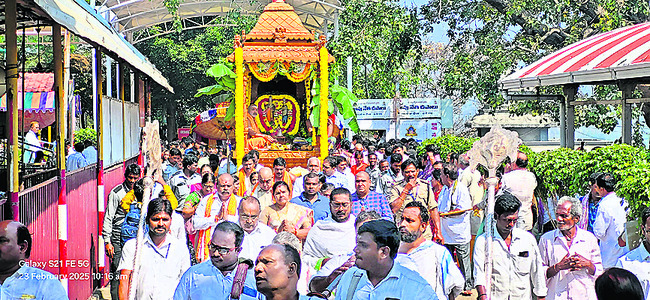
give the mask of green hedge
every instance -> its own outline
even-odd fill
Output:
[[[535,194],[540,199],[557,199],[563,196],[585,195],[588,191],[588,176],[594,172],[607,172],[613,174],[618,181],[616,191],[619,196],[627,199],[631,209],[630,217],[636,218],[645,207],[650,205],[650,152],[644,149],[627,145],[618,144],[593,150],[588,152],[561,148],[550,151],[540,152],[534,152],[524,145],[519,148],[529,156],[529,169],[537,175],[538,185]],[[470,149],[472,144],[477,139],[470,139],[451,136],[444,136],[424,141],[418,150],[423,153],[425,145],[435,144],[439,147],[443,158],[450,152],[462,153]]]
[[[96,144],[97,140],[97,134],[95,130],[91,128],[85,128],[75,131],[74,135],[75,143],[78,142],[85,142],[86,140],[90,140],[94,144]]]

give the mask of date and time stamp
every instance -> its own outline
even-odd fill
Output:
[[[36,261],[21,261],[19,265],[23,266],[32,267],[40,269],[46,269],[66,267],[70,269],[77,269],[79,268],[88,269],[92,266],[89,260],[78,259],[71,259],[69,260],[58,260]],[[66,279],[72,281],[105,280],[118,280],[120,275],[115,275],[109,272],[105,273],[85,272],[80,272],[72,271],[67,274],[23,274],[36,277],[50,277],[61,280],[62,279]],[[46,279],[44,278],[24,278],[27,279]]]

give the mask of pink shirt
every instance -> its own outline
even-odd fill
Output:
[[[554,276],[546,280],[548,289],[546,299],[550,300],[559,299],[596,299],[595,288],[595,280],[603,271],[599,245],[595,236],[587,231],[577,228],[576,236],[574,237],[570,247],[567,246],[566,239],[558,229],[546,233],[540,238],[539,245],[543,265],[548,268],[559,262],[569,253],[571,255],[577,253],[589,260],[595,265],[595,275],[590,275],[586,269],[575,271],[563,270]]]

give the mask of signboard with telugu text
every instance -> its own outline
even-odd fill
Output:
[[[424,119],[441,118],[441,114],[440,99],[434,98],[409,98],[400,100],[401,104],[399,110],[400,118],[411,119]],[[395,118],[393,110],[395,100],[391,99],[361,99],[354,105],[357,115],[357,119],[361,120],[374,119],[388,119]]]

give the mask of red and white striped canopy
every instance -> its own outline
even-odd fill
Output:
[[[519,89],[529,87],[559,85],[576,83],[591,84],[616,80],[650,77],[650,23],[644,23],[621,28],[594,36],[572,44],[549,55],[528,66],[513,73],[500,80],[499,84],[502,89]]]

